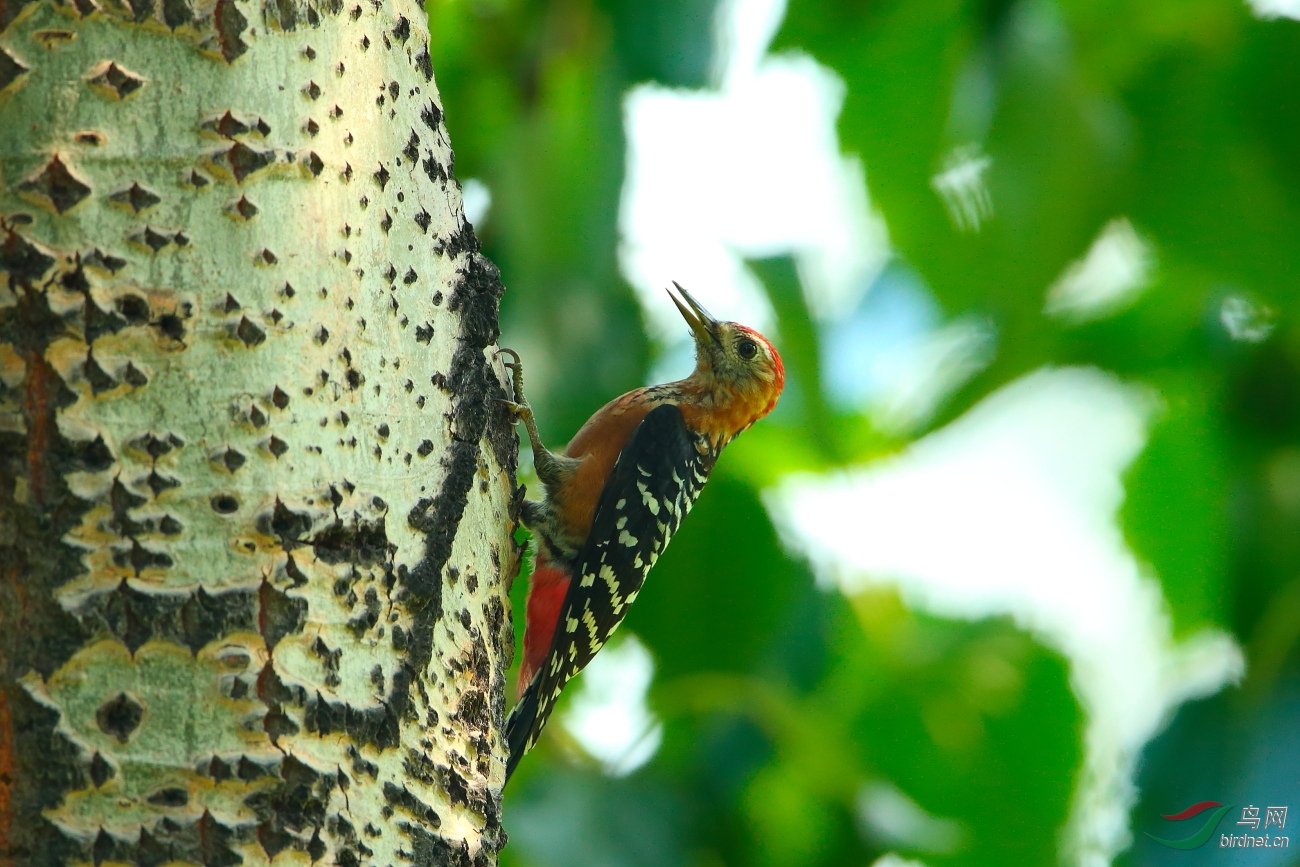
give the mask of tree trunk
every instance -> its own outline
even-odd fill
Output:
[[[513,646],[506,591],[519,557],[513,539],[517,441],[502,405],[504,374],[493,356],[501,282],[466,223],[418,6],[408,0],[214,0],[0,0],[0,797],[0,865],[127,864],[493,864],[505,838],[500,827],[503,685]]]

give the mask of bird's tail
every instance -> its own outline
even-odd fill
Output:
[[[505,740],[509,751],[506,768],[506,781],[508,782],[519,762],[530,747],[533,740],[540,706],[539,701],[542,677],[539,671],[533,677],[507,718],[505,728]]]

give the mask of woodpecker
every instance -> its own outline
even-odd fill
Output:
[[[521,517],[533,534],[535,557],[526,606],[524,652],[519,675],[519,699],[506,722],[507,780],[540,735],[565,684],[588,664],[618,627],[652,567],[699,494],[723,447],[775,407],[784,385],[784,365],[775,347],[755,329],[715,319],[676,282],[677,295],[668,293],[692,330],[696,352],[696,369],[684,380],[632,390],[600,408],[582,427],[560,455],[549,451],[540,439],[531,409],[523,393],[523,372],[518,354],[503,348],[513,375],[514,399],[508,406],[526,428],[545,498],[524,502]]]

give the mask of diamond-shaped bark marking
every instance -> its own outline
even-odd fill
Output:
[[[251,347],[258,345],[265,341],[266,336],[264,331],[246,317],[242,317],[235,330],[235,334],[246,346]]]
[[[3,49],[0,49],[0,91],[5,90],[27,72],[28,68]]]
[[[57,153],[36,176],[17,185],[17,190],[28,198],[50,206],[59,214],[64,213],[83,200],[90,194],[91,188],[72,174]]]
[[[56,260],[14,231],[5,227],[0,227],[6,229],[0,237],[0,275],[7,275],[7,282],[12,286],[31,286],[44,276]]]
[[[183,319],[189,315],[187,310],[184,317],[174,312],[161,314],[157,320],[151,323],[164,337],[177,342],[182,342],[185,336],[185,327]]]
[[[303,164],[313,177],[318,177],[323,169],[324,164],[321,158],[314,151],[308,153],[303,160]]]
[[[126,743],[130,736],[140,724],[143,716],[143,707],[133,698],[122,692],[97,709],[96,720],[99,728],[105,733],[116,738],[121,743]]]
[[[239,119],[228,109],[222,116],[208,119],[201,124],[201,129],[206,132],[230,139],[234,139],[245,134],[253,133],[265,138],[271,131],[269,124],[262,118]]]
[[[163,10],[163,20],[167,27],[173,30],[193,20],[193,10],[188,0],[163,0],[162,6]]]
[[[237,142],[229,148],[216,154],[213,161],[229,168],[236,181],[240,183],[250,175],[268,166],[274,162],[275,156],[273,151],[258,151],[241,142]]]
[[[248,24],[247,18],[239,11],[234,0],[217,0],[214,11],[213,20],[218,37],[220,52],[228,64],[232,62],[247,51],[247,45],[241,37]]]
[[[230,765],[220,759],[214,754],[208,764],[199,764],[198,773],[211,777],[215,782],[222,782],[231,778],[232,774]]]
[[[237,776],[246,782],[250,782],[256,779],[271,775],[267,769],[260,765],[251,761],[247,756],[241,756],[237,768]]]
[[[128,843],[110,835],[101,827],[98,832],[90,847],[90,859],[93,864],[99,865],[105,862],[117,862],[130,858],[130,847]]]
[[[267,448],[277,459],[283,455],[288,449],[287,444],[282,440],[272,435],[267,444]]]
[[[124,99],[142,87],[144,80],[141,76],[113,62],[109,61],[100,64],[91,72],[88,83],[94,90],[111,99]]]
[[[173,849],[170,841],[165,843],[149,832],[148,828],[142,826],[136,843],[128,858],[138,864],[163,864],[173,860]],[[166,833],[161,825],[157,830],[161,833]]]
[[[381,163],[378,170],[372,175],[383,191],[390,178],[390,175],[385,166]]]
[[[230,867],[243,863],[243,858],[234,845],[239,841],[234,831],[229,827],[220,823],[206,810],[194,827],[199,844],[197,856],[194,860],[211,867]]]
[[[122,12],[127,14],[136,23],[143,23],[153,16],[153,8],[155,8],[155,0],[117,0],[117,3],[106,3],[104,11],[112,14],[118,11],[112,7],[118,4],[122,5]]]
[[[92,781],[96,787],[100,787],[108,780],[115,776],[115,770],[107,761],[103,759],[102,755],[97,751],[94,755],[90,764],[89,770]]]
[[[240,199],[230,205],[229,213],[237,218],[246,221],[251,219],[259,212],[259,208],[251,202],[245,196],[241,196]]]
[[[179,487],[181,482],[173,478],[161,475],[155,469],[145,478],[144,482],[151,490],[156,498],[163,492],[172,488]]]
[[[296,29],[299,20],[297,7],[294,0],[273,0],[273,2],[268,2],[264,10],[264,20],[271,25],[282,31],[291,31]]]
[[[228,447],[225,451],[219,455],[219,459],[229,472],[233,474],[245,464],[246,458],[242,453],[235,449]]]
[[[114,311],[101,308],[93,299],[88,297],[83,306],[83,333],[87,342],[92,343],[103,335],[115,333],[128,325],[125,319]]]
[[[132,242],[147,248],[157,253],[173,242],[172,236],[155,230],[147,225],[143,230],[129,237]]]
[[[163,599],[156,595],[142,592],[132,587],[128,581],[123,580],[115,592],[108,594],[104,611],[104,620],[112,634],[119,638],[133,654],[154,635],[154,631],[162,621],[160,608]],[[97,714],[102,731],[117,736],[123,743],[134,729],[134,724],[123,734],[104,725],[106,720],[111,726],[115,718],[129,724],[132,717],[107,714],[101,707],[101,715]],[[114,559],[125,553],[119,549],[115,549]]]
[[[92,393],[97,395],[104,391],[110,390],[118,384],[100,365],[91,352],[87,357],[82,369],[83,376],[92,389]]]
[[[219,136],[232,139],[250,131],[250,125],[236,118],[231,111],[227,110],[224,114],[217,118],[211,118],[201,123],[201,129]]]
[[[74,254],[71,264],[71,268],[62,271],[57,277],[58,283],[66,290],[88,296],[91,288],[90,283],[86,276],[84,268],[80,260],[80,254]]]
[[[126,366],[121,373],[121,379],[134,388],[138,388],[148,384],[148,377],[134,365],[133,362],[128,362]]]
[[[145,526],[132,518],[129,511],[147,503],[147,498],[136,494],[124,486],[119,479],[115,478],[110,489],[110,503],[112,514],[107,526],[123,538],[135,535],[146,530]]]
[[[127,265],[126,260],[95,248],[82,258],[82,263],[88,266],[115,274]]]
[[[134,448],[138,448],[155,461],[172,450],[172,444],[152,433],[147,433],[141,437],[137,437],[125,445]]]
[[[116,565],[124,567],[129,565],[137,576],[142,572],[148,569],[170,568],[174,563],[173,559],[167,554],[144,547],[138,540],[133,538],[129,550],[114,549],[113,561]]]
[[[319,98],[322,92],[321,88],[313,81],[311,81],[303,92],[313,101]]]
[[[422,120],[432,131],[437,132],[443,118],[442,111],[436,103],[431,100],[421,109],[420,115]]]
[[[160,196],[141,186],[138,182],[134,182],[129,188],[112,194],[109,198],[115,203],[127,206],[137,213],[144,211],[158,204],[161,200]]]
[[[179,448],[184,444],[182,440],[174,434],[170,434],[160,437],[151,432],[130,441],[128,445],[133,448],[143,451],[155,460],[169,453],[174,449]]]

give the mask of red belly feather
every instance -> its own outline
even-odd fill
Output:
[[[523,656],[518,679],[518,693],[522,694],[535,673],[545,662],[570,580],[569,573],[553,566],[540,553],[531,577],[526,607],[526,625]]]

